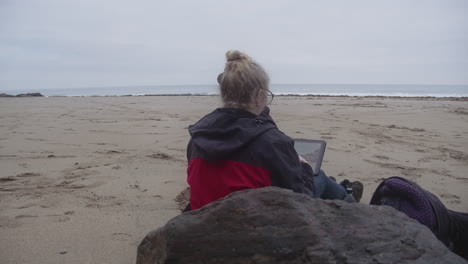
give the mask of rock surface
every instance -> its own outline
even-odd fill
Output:
[[[390,207],[346,203],[342,201],[327,201],[312,198],[286,190],[273,187],[237,192],[197,210],[182,214],[172,219],[163,227],[149,233],[138,247],[137,264],[162,263],[467,263],[464,259],[452,253],[433,235],[429,229]]]

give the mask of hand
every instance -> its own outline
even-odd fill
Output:
[[[308,161],[301,156],[299,154],[299,158],[300,162],[308,163]]]

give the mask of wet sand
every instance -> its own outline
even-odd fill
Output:
[[[132,263],[135,259],[137,245],[146,234],[180,213],[175,197],[186,188],[186,161],[185,148],[189,138],[187,127],[221,104],[217,96],[141,96],[137,97],[59,97],[37,98],[0,98],[0,238],[0,258],[3,263]],[[444,99],[409,98],[318,97],[277,96],[271,108],[271,114],[282,131],[293,138],[323,139],[327,141],[327,148],[322,169],[339,180],[346,179],[363,181],[365,187],[362,202],[368,203],[373,192],[382,179],[395,175],[407,177],[438,196],[449,209],[468,212],[468,101]]]

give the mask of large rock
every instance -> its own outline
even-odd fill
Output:
[[[390,207],[361,204],[351,204],[340,201],[327,201],[312,198],[286,190],[273,187],[237,192],[197,210],[182,214],[172,219],[163,227],[149,233],[138,247],[137,264],[164,263],[386,263],[467,263],[464,259],[452,253],[433,235],[429,229]]]

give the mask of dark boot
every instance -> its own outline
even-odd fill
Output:
[[[455,253],[468,260],[468,214],[448,210],[435,195],[423,189],[415,183],[404,178],[398,177],[391,177],[386,179],[378,186],[371,199],[370,205],[388,205],[404,213],[409,217],[414,219],[426,226],[433,232],[436,237]]]
[[[352,187],[352,194],[354,198],[357,202],[360,202],[361,199],[363,194],[363,184],[359,181],[355,181],[351,183]]]
[[[353,197],[356,202],[360,202],[361,197],[362,199],[363,189],[363,184],[359,181],[350,182],[349,180],[345,179],[339,184],[341,185],[345,188],[347,193],[352,195]]]
[[[449,227],[448,236],[450,238],[450,242],[449,248],[451,248],[453,252],[461,256],[466,259],[468,259],[468,213],[462,213],[448,210],[449,221],[448,223]]]

